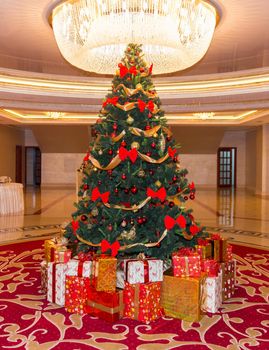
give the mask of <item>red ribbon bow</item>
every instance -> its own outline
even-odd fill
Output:
[[[71,223],[73,230],[74,234],[76,234],[76,232],[79,227],[79,222],[78,221],[74,221],[74,219]]]
[[[215,233],[213,234],[212,234],[210,238],[213,240],[222,240],[222,238],[219,234]]]
[[[119,150],[119,156],[121,160],[125,160],[128,156],[132,163],[134,163],[136,160],[138,155],[137,151],[138,150],[134,148],[129,151],[125,148],[124,147],[120,147]]]
[[[198,238],[197,242],[199,246],[205,246],[209,245],[208,241],[204,239]]]
[[[143,112],[146,108],[151,112],[153,112],[154,108],[154,102],[151,100],[147,103],[142,100],[138,99],[137,104],[140,111],[141,112]]]
[[[105,193],[101,194],[98,188],[99,187],[95,187],[92,191],[91,200],[96,201],[99,197],[104,202],[102,203],[107,203],[110,195],[110,194],[109,190],[108,192],[103,192]]]
[[[147,188],[147,196],[150,197],[154,198],[158,198],[162,201],[164,201],[166,197],[166,191],[164,187],[161,188],[155,192],[155,191],[150,188]]]
[[[153,64],[154,63],[152,63],[149,69],[149,75],[151,75],[152,74]]]
[[[194,225],[191,225],[189,229],[191,234],[194,235],[196,235],[200,230],[200,229],[197,225],[193,224]]]
[[[195,186],[193,181],[192,183],[188,184],[190,185],[188,186],[191,191],[195,190]]]
[[[110,249],[111,250],[111,254],[114,258],[116,256],[120,247],[120,243],[117,241],[116,241],[112,244],[111,244],[106,240],[103,239],[101,242],[101,252],[103,253]]]
[[[89,159],[90,153],[88,152],[85,156],[83,160],[85,162],[87,162]]]
[[[118,66],[120,69],[120,76],[121,78],[125,77],[125,75],[129,73],[133,75],[137,75],[137,70],[135,66],[133,66],[129,69],[121,63],[120,62]]]
[[[105,99],[107,100],[103,102],[103,107],[105,107],[109,104],[111,104],[115,106],[118,102],[119,97],[117,96],[114,97]]]
[[[164,221],[166,229],[170,230],[175,226],[176,222],[181,228],[185,228],[186,226],[186,220],[184,216],[182,215],[180,215],[175,219],[167,215],[166,214]]]
[[[171,158],[175,158],[174,157],[177,151],[177,149],[175,149],[173,150],[169,145],[168,150],[168,154]]]

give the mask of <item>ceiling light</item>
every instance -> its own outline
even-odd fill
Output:
[[[52,14],[52,25],[57,44],[64,58],[73,65],[84,70],[104,74],[114,74],[117,65],[124,54],[124,50],[129,43],[143,44],[146,62],[154,64],[154,74],[168,73],[185,69],[195,64],[204,56],[208,49],[214,33],[217,19],[217,13],[215,7],[206,0],[67,0],[56,7]]]

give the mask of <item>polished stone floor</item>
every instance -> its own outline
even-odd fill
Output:
[[[262,199],[253,195],[246,191],[241,189],[234,190],[226,189],[198,189],[195,200],[187,202],[187,206],[193,208],[195,217],[201,224],[207,226],[209,232],[221,232],[222,235],[227,237],[232,241],[253,246],[260,246],[269,248],[269,199]],[[0,216],[0,243],[31,239],[34,237],[45,237],[59,232],[60,226],[70,220],[71,214],[74,210],[73,204],[76,199],[75,189],[70,188],[64,189],[62,188],[42,189],[30,187],[25,190],[25,211],[23,215]]]

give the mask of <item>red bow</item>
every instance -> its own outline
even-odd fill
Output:
[[[198,238],[197,243],[199,246],[205,246],[209,245],[208,241],[204,239]]]
[[[119,97],[117,96],[114,97],[105,99],[107,100],[103,102],[103,107],[105,107],[109,104],[111,104],[115,106],[118,102]]]
[[[149,75],[151,75],[152,74],[153,64],[154,63],[152,63],[149,69]]]
[[[167,215],[166,214],[164,221],[166,229],[170,230],[174,227],[176,223],[182,228],[185,228],[186,226],[186,220],[184,216],[182,215],[180,215],[176,218],[178,219],[173,219],[173,218]]]
[[[85,156],[83,160],[85,162],[87,162],[89,159],[90,153],[88,152]]]
[[[191,191],[195,190],[195,186],[193,181],[190,185],[189,183],[189,186],[188,186]]]
[[[166,191],[164,187],[161,188],[157,191],[156,192],[150,188],[147,188],[147,196],[150,197],[154,198],[158,198],[162,201],[164,201],[166,197]]]
[[[137,70],[135,66],[133,66],[129,69],[121,63],[118,64],[120,65],[118,65],[120,69],[120,76],[121,78],[125,77],[125,75],[129,73],[135,75],[137,75]]]
[[[102,194],[99,191],[98,187],[95,187],[92,191],[91,200],[96,201],[99,197],[104,202],[102,203],[107,203],[110,195],[110,192],[109,191]]]
[[[173,150],[169,145],[168,150],[168,155],[172,158],[174,158],[175,155],[177,151],[176,149]]]
[[[196,225],[191,225],[189,229],[191,234],[194,235],[196,235],[200,230],[198,226]]]
[[[111,249],[111,254],[114,258],[116,256],[120,247],[120,243],[117,241],[116,241],[112,244],[111,244],[106,240],[103,239],[101,242],[101,252],[103,253],[110,249]]]
[[[213,234],[212,234],[210,238],[213,240],[222,240],[222,238],[219,234],[215,233]]]
[[[137,151],[138,150],[134,148],[129,151],[125,148],[124,147],[120,147],[119,150],[119,156],[121,160],[125,160],[128,156],[133,164],[136,160],[138,155]]]
[[[153,112],[154,108],[154,103],[151,99],[148,103],[146,103],[142,100],[138,99],[137,103],[138,105],[138,107],[141,113],[142,112],[146,109],[144,108],[149,108],[147,109],[151,112]]]
[[[80,222],[76,221],[73,220],[71,224],[73,229],[74,234],[76,234],[76,232],[79,227],[79,223]]]

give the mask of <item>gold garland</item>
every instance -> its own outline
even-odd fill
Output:
[[[132,89],[128,88],[123,84],[119,84],[116,88],[116,91],[120,89],[118,88],[123,88],[123,89],[128,97],[129,97],[139,92],[141,92],[149,98],[153,99],[158,96],[157,93],[151,92],[153,93],[148,92],[144,90],[141,84],[137,84],[136,87],[136,89]]]
[[[145,206],[151,199],[151,197],[149,197],[144,200],[138,205],[136,204],[133,206],[129,208],[118,205],[108,204],[110,203],[104,203],[105,206],[109,208],[115,209],[119,209],[127,211],[137,211]]]
[[[136,246],[144,246],[148,248],[156,246],[167,236],[168,231],[169,230],[165,229],[162,235],[157,242],[147,243],[137,243],[126,245],[120,246],[119,250],[122,251],[132,248]],[[76,235],[77,239],[83,243],[87,245],[95,247],[99,247],[101,246],[101,242],[97,244],[95,244],[89,241],[87,241],[81,237],[77,234]]]

